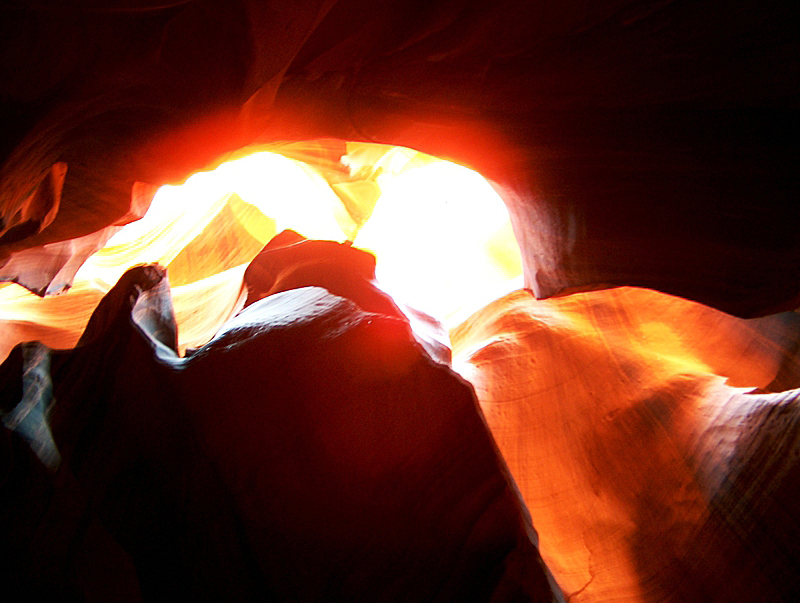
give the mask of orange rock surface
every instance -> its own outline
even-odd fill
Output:
[[[797,508],[791,497],[799,484],[792,460],[797,453],[798,391],[760,395],[755,388],[768,388],[784,365],[784,374],[798,335],[796,315],[781,315],[755,320],[738,319],[701,305],[645,289],[621,288],[540,301],[521,290],[489,305],[451,333],[455,367],[474,384],[485,418],[519,487],[539,534],[542,555],[571,602],[740,601],[793,600],[799,586],[792,566],[798,558],[786,555],[799,531],[795,514],[785,511],[777,516],[768,509],[785,504]]]

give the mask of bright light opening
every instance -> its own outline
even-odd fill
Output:
[[[193,175],[180,186],[163,186],[157,193],[145,217],[120,229],[77,273],[73,288],[66,294],[43,300],[15,286],[0,287],[0,319],[13,326],[22,338],[27,334],[57,348],[75,344],[99,299],[129,267],[142,262],[157,262],[168,268],[182,350],[205,343],[238,306],[242,276],[248,263],[275,234],[289,227],[308,238],[346,241],[377,255],[377,282],[398,301],[434,316],[449,330],[488,302],[522,286],[520,254],[504,204],[488,182],[473,170],[405,148],[362,143],[347,143],[345,154],[307,152],[325,150],[325,140],[252,153],[222,164],[214,170]],[[2,344],[10,349],[10,334]]]
[[[449,329],[455,327],[470,314],[492,300],[522,286],[520,257],[505,205],[489,183],[476,172],[450,162],[429,157],[424,161],[410,162],[396,170],[386,170],[376,178],[382,193],[371,216],[355,237],[354,246],[373,252],[377,258],[377,278],[382,287],[395,297],[437,318]]]

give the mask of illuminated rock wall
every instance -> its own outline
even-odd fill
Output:
[[[513,293],[477,313],[452,334],[455,365],[474,385],[488,424],[521,491],[539,534],[543,557],[570,601],[721,601],[793,601],[800,592],[797,498],[800,476],[797,468],[800,389],[771,394],[758,391],[799,386],[795,351],[800,331],[796,314],[747,321],[683,300],[647,290],[624,288],[541,301],[524,292]]]

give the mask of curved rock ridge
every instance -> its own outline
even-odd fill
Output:
[[[796,316],[779,315],[755,321],[738,319],[700,305],[649,290],[622,288],[541,301],[520,290],[484,308],[452,333],[454,365],[474,384],[484,415],[528,507],[539,534],[541,555],[572,602],[721,602],[796,601],[800,595],[800,503],[797,494],[800,488],[800,388],[775,393],[776,386],[798,388],[796,353],[798,337]]]
[[[433,359],[446,364],[451,362],[450,339],[439,321],[425,313],[396,300],[381,289],[376,281],[376,257],[370,253],[345,244],[330,241],[310,240],[289,229],[276,235],[249,264],[243,278],[247,293],[246,306],[263,297],[287,290],[310,286],[320,286],[334,294],[351,300],[364,310],[395,317],[411,324],[413,336]]]
[[[46,420],[61,459],[57,469],[47,471],[18,433],[5,427],[2,500],[4,579],[22,589],[17,600],[107,600],[120,592],[120,600],[283,601],[561,601],[536,549],[536,533],[482,418],[472,388],[445,366],[431,360],[415,342],[405,320],[361,310],[356,304],[316,286],[287,290],[252,303],[207,344],[185,359],[178,356],[166,274],[158,265],[130,269],[97,307],[77,348],[66,351],[48,350],[53,397]],[[19,377],[26,361],[18,345],[0,368],[3,409],[12,408],[23,392]]]

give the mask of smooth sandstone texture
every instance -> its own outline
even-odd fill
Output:
[[[738,319],[700,305],[647,290],[622,288],[542,301],[521,290],[489,305],[452,333],[454,364],[475,386],[486,420],[522,493],[540,536],[541,554],[571,602],[686,602],[795,601],[800,595],[799,505],[798,426],[800,419],[800,389],[768,394],[756,388],[774,389],[778,372],[783,386],[798,387],[796,373],[790,378],[798,334],[796,316],[779,315],[755,321]]]
[[[316,287],[288,290],[253,303],[225,326],[212,341],[187,358],[177,357],[175,325],[164,270],[154,265],[130,269],[100,303],[75,350],[56,352],[39,345],[32,356],[19,345],[0,368],[4,420],[19,415],[17,399],[32,399],[20,375],[35,369],[42,376],[35,425],[47,427],[59,456],[49,473],[35,453],[42,432],[16,429],[18,423],[6,422],[2,497],[4,581],[21,589],[10,600],[106,600],[110,591],[132,600],[279,601],[558,601],[535,546],[536,535],[478,409],[471,386],[421,351],[404,320],[361,310],[356,304]]]

